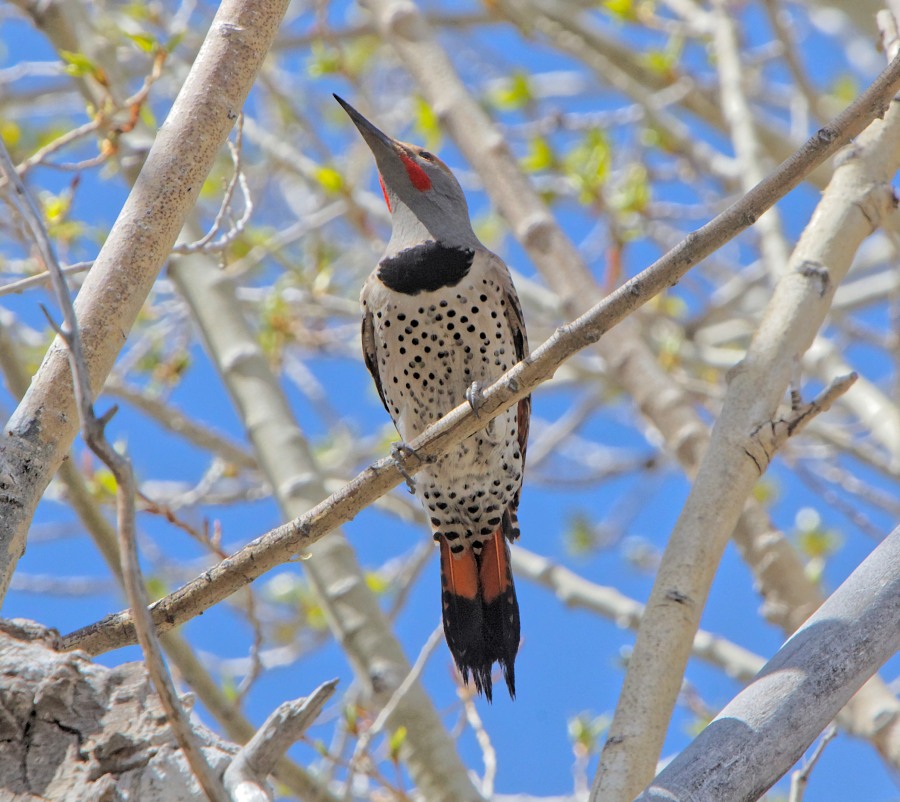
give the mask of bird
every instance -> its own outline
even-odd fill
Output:
[[[448,167],[427,149],[389,137],[339,96],[333,95],[352,120],[374,157],[383,194],[393,223],[386,250],[361,290],[363,358],[404,446],[466,399],[477,415],[481,389],[528,356],[529,349],[522,308],[506,264],[480,242],[473,230],[463,189]],[[433,463],[421,468],[412,487],[426,514],[440,552],[443,630],[450,651],[465,685],[471,677],[478,692],[491,702],[493,663],[500,665],[511,698],[515,700],[515,662],[520,643],[520,619],[508,545],[519,537],[518,510],[524,470],[531,406],[530,396],[522,399]]]

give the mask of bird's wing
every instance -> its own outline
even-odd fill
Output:
[[[520,302],[508,270],[498,258],[501,276],[501,284],[506,298],[506,319],[512,333],[517,361],[521,361],[527,357],[529,353],[527,334]],[[518,433],[518,440],[524,463],[529,431],[531,408],[531,396],[518,401],[517,415]]]
[[[364,312],[362,319],[361,330],[361,335],[362,347],[365,364],[373,379],[380,398],[386,410],[390,413],[384,394],[381,378],[378,369],[378,365],[372,312]]]

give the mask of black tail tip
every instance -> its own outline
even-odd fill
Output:
[[[477,692],[485,697],[488,702],[492,704],[493,682],[492,672],[493,662],[483,663],[478,665],[464,664],[456,660],[457,667],[462,677],[464,684],[469,685],[471,679],[474,683]],[[502,668],[510,698],[514,701],[516,697],[514,664],[503,661],[497,661]]]

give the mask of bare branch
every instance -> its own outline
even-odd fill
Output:
[[[832,724],[826,730],[810,757],[804,764],[802,768],[792,772],[790,791],[788,802],[802,802],[803,797],[812,771],[823,754],[826,747],[837,735],[837,728]]]
[[[900,88],[900,58],[845,112],[760,185],[688,238],[642,273],[633,278],[578,319],[561,328],[538,349],[485,390],[477,420],[467,403],[463,403],[409,444],[413,450],[399,461],[387,457],[368,467],[343,488],[300,517],[267,533],[184,587],[153,605],[154,620],[163,631],[195,616],[275,566],[299,554],[335,527],[344,523],[403,480],[399,467],[411,474],[483,426],[552,375],[560,364],[583,347],[593,342],[646,300],[678,279],[710,251],[751,224],[767,208],[801,180],[804,173],[835,150],[843,140],[883,108],[884,100]],[[119,613],[66,637],[66,648],[81,648],[95,655],[134,641],[128,614]]]
[[[885,539],[761,670],[755,681],[730,702],[689,746],[674,758],[638,798],[639,802],[676,802],[692,799],[759,799],[797,760],[829,722],[873,673],[900,648],[900,571],[900,528]]]
[[[47,270],[36,275],[28,277],[15,281],[0,286],[0,296],[22,292],[33,287],[42,285],[52,281],[52,274]],[[93,261],[81,262],[60,268],[63,276],[73,275],[88,270],[92,267]]]
[[[233,799],[248,802],[268,800],[272,798],[266,787],[266,780],[278,761],[292,744],[300,737],[319,715],[324,705],[336,690],[337,680],[330,680],[317,687],[309,696],[282,703],[267,719],[252,738],[246,743],[234,758],[224,774],[224,784]]]

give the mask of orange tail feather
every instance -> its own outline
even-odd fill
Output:
[[[506,514],[501,525],[490,539],[486,541],[479,556],[470,547],[458,554],[453,554],[445,538],[440,537],[444,629],[449,648],[466,684],[471,675],[479,692],[492,699],[491,667],[495,661],[502,667],[510,696],[515,697],[514,663],[518,648],[520,628],[518,607],[511,569],[509,548],[504,535],[511,531],[511,518]]]

